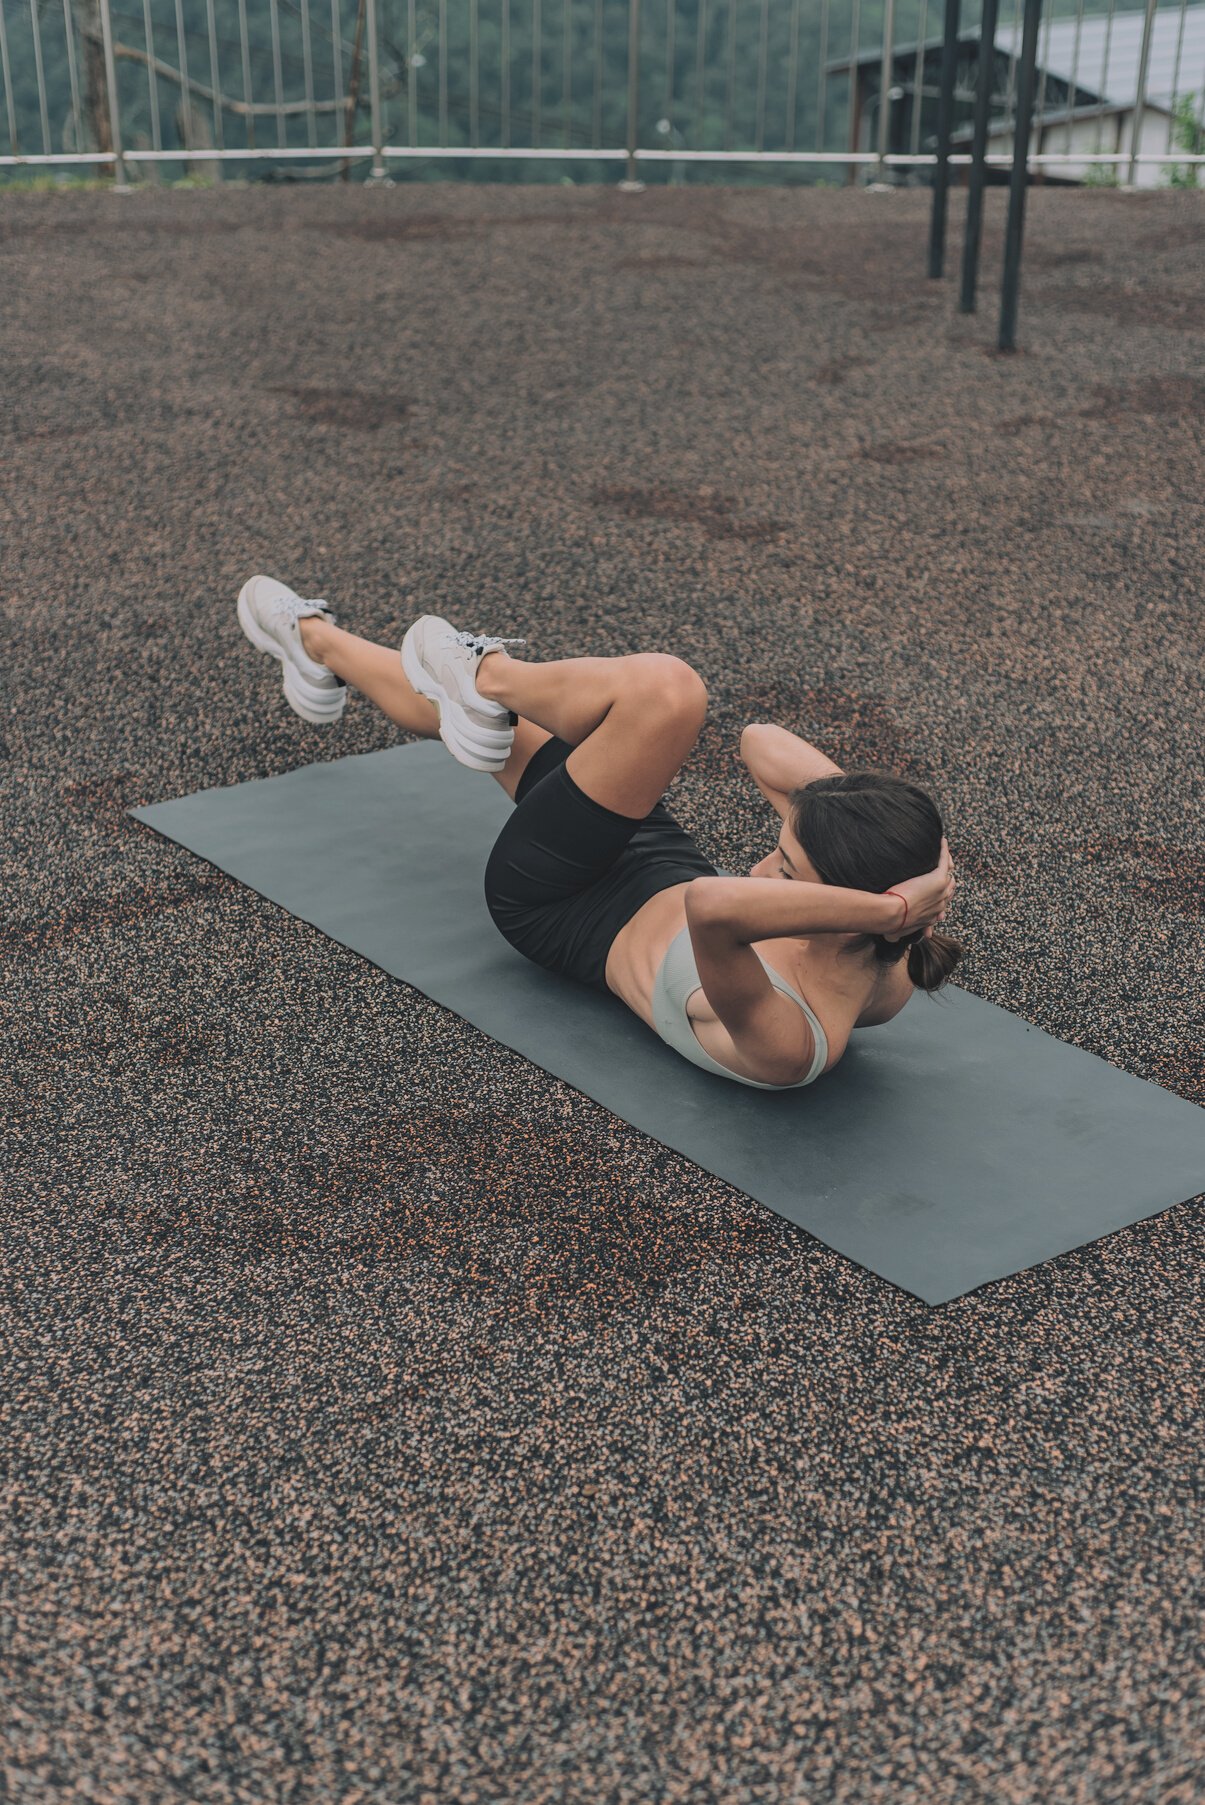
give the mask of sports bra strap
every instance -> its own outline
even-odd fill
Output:
[[[773,1084],[749,1078],[722,1065],[699,1043],[687,1012],[688,1001],[701,986],[688,925],[671,942],[655,978],[652,1003],[656,1032],[671,1047],[697,1066],[752,1087],[778,1090],[800,1088],[813,1082],[823,1071],[828,1059],[827,1037],[814,1011],[794,987],[758,955],[775,988],[794,999],[807,1018],[815,1039],[815,1054],[806,1077],[790,1085]]]

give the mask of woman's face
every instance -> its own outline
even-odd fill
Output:
[[[824,881],[809,860],[803,848],[792,832],[788,823],[784,819],[781,823],[777,844],[773,852],[751,868],[749,876],[819,883]]]

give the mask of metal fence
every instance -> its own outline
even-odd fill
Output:
[[[0,0],[0,47],[7,146],[0,167],[97,165],[123,184],[172,169],[248,172],[253,165],[288,166],[296,177],[359,170],[377,178],[406,160],[477,161],[490,173],[521,160],[622,167],[628,182],[660,163],[679,179],[693,164],[795,167],[816,179],[917,179],[935,164],[942,47],[941,0]],[[1205,5],[1145,0],[1140,14],[1118,11],[1115,0],[1069,0],[1061,22],[1049,2],[1034,115],[1043,122],[1029,167],[1117,170],[1133,182],[1144,165],[1195,170],[1205,157],[1205,69],[1189,66],[1205,38]],[[1022,0],[1002,0],[1015,16],[990,34],[995,63],[989,107],[1001,148],[987,162],[1008,166],[1004,134],[1016,117]],[[1128,148],[1107,146],[1109,63],[1123,41],[1138,58]],[[1148,150],[1153,51],[1159,67],[1158,117],[1167,112],[1166,142]],[[990,0],[977,0],[957,39],[960,56],[972,54]],[[954,71],[954,101],[969,121],[978,79],[969,66]],[[1050,75],[1051,33],[1063,46],[1060,76]],[[951,164],[971,162],[955,140]]]

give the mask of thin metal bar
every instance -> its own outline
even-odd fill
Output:
[[[987,133],[992,89],[994,83],[997,0],[983,0],[979,47],[972,147],[963,249],[962,276],[959,310],[964,313],[974,312],[976,283],[981,240]]]
[[[479,110],[480,58],[478,0],[469,0],[470,78],[470,146],[475,147],[479,144]]]
[[[675,59],[676,0],[666,0],[666,38],[664,107],[663,111],[664,117],[672,123],[674,91]]]
[[[249,150],[239,147],[217,150],[207,147],[184,150],[123,150],[123,163],[271,160],[362,160],[374,155],[369,146],[303,146]],[[467,160],[506,157],[515,160],[626,162],[627,150],[587,147],[533,150],[529,147],[512,147],[504,152],[495,146],[440,148],[427,145],[416,147],[383,144],[383,159]],[[877,152],[810,152],[692,151],[677,148],[670,150],[640,149],[639,160],[712,163],[726,165],[790,164],[797,165],[878,164]],[[77,166],[115,162],[113,151],[0,156],[0,166]],[[1042,153],[1028,159],[1031,168],[1040,164],[1058,167],[1068,164],[1121,165],[1129,162],[1129,152],[1096,156],[1078,152],[1068,156],[1063,153]],[[1168,157],[1161,153],[1141,154],[1139,164],[1205,166],[1205,153],[1180,152]],[[934,167],[935,155],[896,153],[887,158],[892,167]],[[1012,152],[988,154],[986,161],[990,166],[1011,169]],[[970,154],[951,154],[950,167],[970,166]],[[297,113],[304,109],[304,102],[289,103]],[[318,104],[333,112],[333,102]]]
[[[502,62],[500,106],[501,114],[501,143],[504,149],[510,145],[511,62],[510,0],[501,0],[502,5],[501,22],[501,58]]]
[[[4,0],[0,0],[0,71],[2,71],[9,141],[13,159],[20,155],[8,44],[7,31],[4,10]]]
[[[1181,69],[1183,40],[1186,20],[1187,0],[1181,0],[1176,49],[1173,69],[1171,102],[1169,110],[1168,133],[1165,148],[1170,151],[1172,147],[1176,121],[1176,104],[1179,97],[1179,81]]]
[[[698,0],[696,43],[696,128],[700,146],[704,143],[705,105],[706,33],[708,0]]]
[[[439,0],[438,17],[439,95],[438,142],[441,147],[447,143],[448,107],[448,59],[447,0]]]
[[[40,119],[43,150],[46,155],[52,154],[51,147],[47,97],[45,84],[40,29],[37,5],[37,0],[30,0],[30,11]]]
[[[184,40],[184,12],[180,6],[180,0],[175,0],[175,53],[180,66],[180,122],[184,128],[184,148],[189,151],[193,145],[193,94],[188,79],[188,46]]]
[[[640,0],[629,0],[628,84],[627,155],[625,183],[633,187],[639,186],[638,164],[640,48]]]
[[[304,89],[307,106],[307,137],[310,145],[315,146],[317,142],[316,119],[314,111],[314,88],[310,12],[309,8],[310,0],[300,0],[304,81]],[[207,4],[212,12],[213,0],[207,0]]]
[[[595,0],[594,17],[593,80],[592,107],[592,140],[595,145],[602,145],[602,90],[603,56],[602,46],[603,14],[602,0]]]
[[[759,153],[764,146],[765,105],[768,51],[768,20],[769,0],[761,0],[755,124],[755,148]]]
[[[532,94],[531,105],[532,127],[532,146],[538,148],[540,139],[541,115],[542,60],[541,53],[541,0],[533,0],[532,13],[532,67],[531,74]]]
[[[65,40],[71,98],[74,148],[78,150],[82,148],[83,131],[77,65],[74,39],[75,35],[73,14],[70,0],[63,0]]]
[[[345,103],[342,61],[342,29],[339,5],[339,0],[331,0],[332,70],[332,82],[334,95],[336,122],[336,136],[338,118],[342,115]]]
[[[737,0],[728,0],[728,30],[727,34],[728,58],[725,98],[725,110],[723,144],[724,149],[731,149],[735,92],[736,48],[736,12]]]
[[[918,51],[913,86],[913,98],[909,145],[910,151],[914,154],[919,152],[922,104],[925,85],[927,9],[927,0],[922,0],[917,32]]]
[[[155,57],[153,27],[150,0],[143,0],[143,12],[144,32],[148,56],[147,66],[148,100],[152,146],[156,151],[162,148],[160,115],[158,97],[158,80],[154,65]],[[155,181],[159,179],[159,170],[156,164],[152,171]]]
[[[853,0],[851,11],[850,39],[849,88],[848,102],[849,116],[849,133],[851,149],[856,152],[857,148],[856,139],[860,134],[861,110],[861,92],[858,71],[858,62],[860,47],[860,0]],[[855,183],[857,176],[857,160],[851,160],[847,170],[847,184]]]
[[[1050,56],[1050,39],[1054,15],[1053,3],[1046,14],[1043,55],[1038,80],[1037,112],[1040,120],[1045,110],[1049,60]],[[1073,100],[1069,97],[1068,105],[1073,106]]]
[[[246,0],[238,0],[241,63],[244,100],[245,105],[249,110],[253,103],[253,90],[246,4]],[[248,109],[246,120],[247,149],[255,150],[255,136],[254,119]],[[338,0],[332,0],[332,7],[337,19]],[[144,0],[144,4],[149,8],[149,0]]]
[[[416,0],[407,0],[407,109],[409,142],[413,147],[418,145],[418,122],[417,85],[418,67],[415,60],[417,33]],[[379,92],[380,83],[379,60],[378,56],[376,79],[378,112],[380,108]]]
[[[822,150],[824,146],[828,81],[827,69],[830,20],[829,0],[822,0],[820,27],[820,46],[818,56],[818,72],[816,150]]]
[[[998,350],[1013,351],[1016,347],[1016,326],[1025,202],[1028,183],[1028,150],[1033,109],[1038,36],[1043,0],[1026,0],[1017,101],[1017,113],[1005,240]]]
[[[1014,13],[1010,45],[1008,69],[1005,93],[1005,121],[1013,120],[1015,114],[1015,100],[1016,72],[1019,49],[1019,43],[1022,33],[1023,11],[1024,0],[1015,0]]]
[[[1082,39],[1084,0],[1077,0],[1077,7],[1071,76],[1071,83],[1066,130],[1066,147],[1070,151],[1073,131],[1072,116],[1077,104],[1079,67]]]
[[[960,0],[945,0],[943,41],[938,110],[936,163],[930,226],[928,275],[935,280],[943,275],[948,202],[950,146],[955,84],[959,47]]]
[[[121,126],[109,0],[99,0],[101,17],[111,146],[115,172],[115,186],[118,192],[127,191],[128,185],[123,156]]]
[[[209,58],[213,96],[212,107],[214,146],[219,149],[224,147],[220,78],[214,0],[206,0]],[[220,164],[217,171],[220,175]]]
[[[369,179],[379,180],[384,178],[385,170],[382,154],[383,142],[380,94],[380,76],[376,0],[365,0],[365,12],[368,55],[373,161]]]
[[[849,163],[851,155],[848,151],[823,153],[766,151],[759,156],[751,151],[702,151],[641,149],[639,155],[640,162],[693,162],[732,165],[750,164],[832,165]],[[517,147],[506,153],[510,158],[557,161],[591,160],[626,161],[627,151],[581,147],[567,151],[560,148],[535,151],[528,147]],[[383,154],[388,157],[457,158],[486,158],[502,155],[496,147],[450,149],[441,153],[426,145],[417,149],[386,145]],[[1092,163],[1106,166],[1128,163],[1128,152],[1092,157],[1080,154],[1045,153],[1029,157],[1029,166]],[[1159,153],[1140,156],[1139,163],[1155,165],[1184,164],[1205,166],[1205,154],[1181,153],[1168,158]],[[903,168],[935,166],[934,154],[893,153],[888,158],[889,165]],[[987,165],[1011,171],[1012,151],[988,154]],[[312,158],[326,153],[301,149],[285,153],[265,152],[265,156],[286,155]],[[970,153],[950,155],[950,167],[971,166]],[[879,163],[877,152],[861,153],[854,159],[863,166]],[[70,162],[72,158],[60,155],[47,159],[33,157],[16,159],[21,162]],[[195,152],[196,159],[241,155],[237,151],[221,153]],[[126,152],[126,160],[149,160],[151,152]]]
[[[283,110],[283,81],[278,9],[277,0],[270,0],[270,22],[272,45],[274,92],[277,114],[277,128],[278,146],[283,147],[286,142],[286,130]],[[179,9],[180,0],[176,0]]]
[[[794,149],[796,121],[801,0],[794,0],[790,17],[787,72],[786,115],[784,146],[788,152]]]
[[[893,50],[894,14],[894,0],[885,0],[884,13],[882,57],[880,67],[880,83],[878,129],[878,151],[881,168],[880,174],[885,173],[885,160],[890,149],[891,92],[893,85],[894,57]]]
[[[564,147],[568,147],[571,141],[571,88],[572,80],[571,63],[572,41],[572,0],[564,0],[563,20],[562,73],[562,131]]]
[[[1115,0],[1108,0],[1105,31],[1102,49],[1102,58],[1101,71],[1097,91],[1102,96],[1107,93],[1107,76],[1111,47],[1111,40],[1115,11]],[[1103,116],[1098,114],[1094,146],[1094,154],[1099,154],[1103,131]]]
[[[1157,0],[1146,0],[1146,7],[1140,52],[1136,102],[1131,124],[1131,158],[1127,178],[1127,186],[1135,186],[1138,153],[1140,149],[1145,110],[1151,46]]]

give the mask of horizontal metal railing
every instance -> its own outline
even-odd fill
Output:
[[[183,165],[212,172],[270,164],[318,176],[364,164],[379,178],[391,166],[430,160],[510,166],[518,162],[623,165],[627,179],[667,164],[674,173],[699,165],[901,174],[933,168],[941,0],[622,0],[423,0],[344,0],[0,0],[0,73],[4,85],[0,169],[48,167],[113,169],[119,181]],[[1134,42],[1133,12],[1085,18],[1084,0],[1059,0],[1075,38],[1069,74],[1052,79],[1040,47],[1034,113],[1040,122],[1063,108],[1026,167],[1118,170],[1131,182],[1148,166],[1194,169],[1204,162],[1205,66],[1191,83],[1186,62],[1204,6],[1145,0],[1130,147],[1106,147],[1112,111],[1097,107],[1091,149],[1082,142],[1090,112],[1076,98],[1106,92],[1123,19],[1129,56]],[[1015,124],[1022,0],[1001,0],[1014,16],[995,37],[994,132]],[[1140,137],[1158,22],[1158,44],[1175,42],[1165,146],[1152,151]],[[1042,28],[1048,57],[1056,0],[1049,0]],[[987,165],[1008,168],[1012,150],[986,154]],[[1160,107],[1168,103],[1167,72],[1161,65]],[[979,15],[964,21],[963,42],[973,37]],[[965,167],[972,156],[958,152],[947,164]]]

